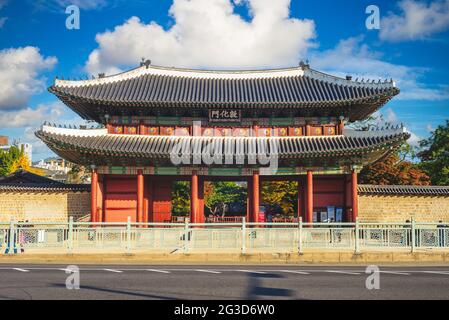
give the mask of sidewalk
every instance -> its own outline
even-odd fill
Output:
[[[241,255],[243,254],[223,253],[205,253],[187,254],[177,253],[171,254],[167,253],[101,254],[75,254],[71,255],[65,254],[34,254],[30,253],[14,255],[4,255],[0,256],[0,264],[17,263],[52,264],[191,264],[221,264],[301,264],[360,264],[364,265],[371,264],[420,264],[425,263],[449,265],[449,252],[418,252],[414,253],[406,252],[366,252],[359,254],[355,254],[351,252],[312,252],[303,254],[279,253],[260,253]]]

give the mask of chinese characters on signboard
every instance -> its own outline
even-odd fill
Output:
[[[209,110],[209,122],[240,122],[241,120],[241,111],[239,110]]]

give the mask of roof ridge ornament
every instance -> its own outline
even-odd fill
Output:
[[[148,59],[145,59],[143,56],[141,59],[140,66],[141,67],[145,66],[147,70],[151,65],[152,63],[152,61]]]
[[[299,64],[300,69],[304,71],[307,70],[311,69],[310,68],[310,65],[308,60],[307,59],[305,63],[302,59]]]

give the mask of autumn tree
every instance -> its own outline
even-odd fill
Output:
[[[406,143],[400,149],[383,159],[364,167],[359,174],[359,182],[363,184],[394,185],[430,185],[430,178],[420,167],[418,163],[414,163],[409,159],[413,159],[415,152],[413,147]]]
[[[172,213],[175,215],[182,215],[190,213],[190,186],[189,182],[185,181],[178,181],[173,184],[172,195]]]
[[[35,174],[42,175],[45,173],[41,170],[36,168],[31,168],[29,160],[25,153],[16,146],[13,146],[7,150],[0,150],[0,176],[5,176],[13,173],[19,170],[24,170]]]
[[[297,210],[298,183],[294,181],[271,181],[267,182],[264,182],[262,186],[262,203],[269,205],[273,207],[278,206],[281,208],[283,214],[289,215],[293,215]]]

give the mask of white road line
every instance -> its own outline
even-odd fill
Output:
[[[28,272],[30,271],[25,269],[19,268],[14,268],[12,269],[17,271],[24,272]]]
[[[198,269],[196,270],[194,270],[198,272],[211,273],[215,274],[219,274],[222,272],[210,270]]]
[[[237,270],[235,271],[247,273],[262,274],[266,274],[266,272],[259,271],[249,270]]]
[[[112,269],[104,269],[102,270],[116,273],[122,273],[123,271]]]
[[[310,273],[308,272],[293,270],[278,270],[281,272],[290,273],[299,274],[306,275],[310,275]]]
[[[425,273],[434,274],[449,275],[449,271],[421,271],[419,272]]]
[[[167,274],[171,273],[169,271],[156,269],[146,269],[146,271],[161,273]]]
[[[408,275],[406,276],[410,275],[410,273],[395,271],[387,271],[381,270],[378,272],[387,274],[400,275]]]
[[[332,273],[342,274],[353,275],[360,275],[360,273],[352,272],[345,271],[329,270],[323,270],[323,272]]]

